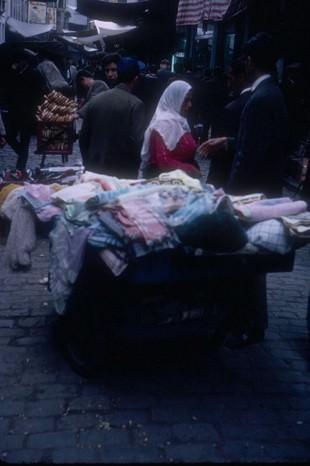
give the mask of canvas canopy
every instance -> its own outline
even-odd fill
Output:
[[[128,32],[136,28],[136,26],[121,26],[115,22],[94,20],[90,22],[92,23],[93,28],[87,31],[84,31],[80,33],[75,32],[75,33],[71,35],[66,35],[61,36],[67,41],[79,45],[89,45],[104,38],[121,34]]]
[[[50,32],[54,28],[54,24],[45,24],[47,25],[27,23],[10,17],[7,21],[7,26],[12,33],[16,33],[25,38],[28,38],[43,34]]]

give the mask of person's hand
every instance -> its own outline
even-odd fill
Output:
[[[213,154],[223,148],[226,148],[227,142],[227,138],[225,137],[220,137],[218,138],[213,138],[206,141],[199,146],[197,150],[199,154],[206,157]]]
[[[6,140],[4,136],[0,136],[0,148],[4,147],[6,144]]]

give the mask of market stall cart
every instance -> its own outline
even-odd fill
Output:
[[[57,324],[58,333],[65,356],[72,368],[79,374],[87,377],[100,375],[113,359],[115,352],[124,356],[130,349],[139,348],[138,354],[144,355],[147,344],[155,343],[159,346],[176,341],[191,352],[192,342],[200,340],[202,351],[206,352],[219,348],[234,325],[236,317],[234,303],[238,302],[238,294],[244,278],[252,274],[263,273],[289,272],[293,270],[295,253],[291,252],[284,255],[267,253],[243,254],[215,254],[197,255],[185,253],[182,249],[151,254],[138,259],[131,264],[121,276],[115,278],[101,260],[97,249],[88,246],[82,268],[73,288],[67,303],[65,316],[60,318]]]
[[[38,223],[48,228],[50,245],[48,286],[56,315],[55,330],[65,355],[74,369],[82,375],[97,375],[113,357],[116,348],[125,348],[127,344],[140,345],[140,355],[144,353],[144,346],[148,341],[161,342],[184,341],[183,347],[191,351],[190,339],[202,340],[202,349],[220,346],[237,323],[242,325],[242,331],[253,328],[264,330],[267,326],[265,274],[273,272],[290,272],[293,268],[295,250],[310,241],[310,214],[305,201],[296,201],[287,197],[268,199],[260,192],[241,196],[232,196],[190,177],[180,170],[164,173],[151,180],[120,179],[102,174],[86,172],[79,166],[75,172],[64,166],[52,169],[42,169],[32,174],[33,182],[22,185],[6,184],[1,192],[3,201],[0,210],[11,222],[6,248],[8,263],[14,271],[31,267],[31,252],[35,246],[36,227]],[[252,294],[250,311],[245,314],[238,312],[247,287]]]
[[[74,123],[77,106],[75,102],[69,99],[58,92],[54,91],[44,97],[44,102],[38,108],[36,116],[37,120],[37,153],[42,155],[41,166],[43,168],[47,155],[58,155],[62,156],[62,161],[64,165],[68,160],[68,156],[72,154],[73,148],[73,144],[76,138]]]

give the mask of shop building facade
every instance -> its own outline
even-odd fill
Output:
[[[77,24],[84,28],[87,24],[87,18],[82,17],[75,12],[76,0],[0,0],[0,44],[6,41],[6,23],[9,18],[24,23],[40,25],[53,25],[53,30],[60,31],[69,27],[71,18],[73,18],[73,24]]]

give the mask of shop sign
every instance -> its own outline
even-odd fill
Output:
[[[47,7],[46,19],[46,23],[49,24],[56,24],[56,8],[52,7]]]
[[[30,1],[28,5],[28,21],[29,23],[42,24],[46,24],[47,14],[47,7],[46,3],[33,1]]]

